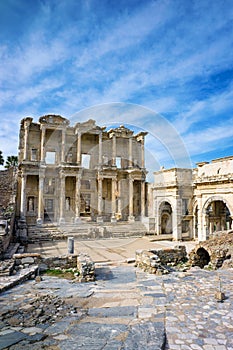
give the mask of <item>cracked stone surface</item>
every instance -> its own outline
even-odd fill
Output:
[[[151,275],[129,265],[113,266],[104,265],[97,268],[97,281],[83,284],[53,277],[43,277],[42,282],[29,281],[12,289],[0,294],[1,307],[0,312],[0,349],[20,350],[35,349],[65,350],[69,349],[100,350],[140,350],[181,349],[228,350],[233,350],[233,270],[206,271],[198,269],[193,269],[185,273],[177,272],[164,276]],[[226,299],[222,302],[218,302],[214,296],[218,289],[219,277]]]

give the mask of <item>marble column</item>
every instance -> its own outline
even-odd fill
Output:
[[[61,151],[61,163],[64,163],[65,161],[65,144],[66,130],[64,129],[62,129],[62,136]]]
[[[46,130],[44,126],[42,124],[41,129],[41,162],[44,163],[45,161],[45,134]]]
[[[81,176],[79,173],[76,177],[76,181],[75,198],[75,223],[78,223],[80,220],[80,209],[81,201],[80,196],[81,180]]]
[[[29,129],[30,123],[27,121],[25,121],[24,130],[24,160],[28,160],[28,145]]]
[[[145,153],[144,144],[144,137],[141,142],[141,168],[145,168],[145,158],[144,151]]]
[[[100,133],[99,136],[99,166],[103,165],[102,164],[102,133]]]
[[[60,215],[59,222],[60,224],[64,224],[65,222],[64,214],[65,210],[65,176],[64,172],[61,172],[60,175]]]
[[[77,139],[77,164],[80,165],[81,165],[81,134],[82,133],[78,132]]]
[[[40,225],[43,223],[44,215],[44,200],[43,196],[44,188],[44,178],[45,178],[44,174],[39,174],[39,180],[38,197],[38,213],[37,224]]]
[[[130,137],[129,140],[129,151],[128,162],[128,166],[131,167],[132,167],[133,164],[132,159],[132,137]]]
[[[102,190],[102,185],[103,187],[102,181],[103,181],[102,177],[99,177],[98,180],[98,206],[97,210],[98,208],[98,213],[97,222],[103,222],[102,214],[103,208]]]
[[[144,217],[145,217],[145,182],[143,181],[141,181],[141,218]]]
[[[20,217],[21,219],[25,219],[26,211],[26,183],[27,177],[26,175],[22,173],[21,176],[21,193],[20,210]]]
[[[111,202],[112,209],[111,222],[116,222],[116,178],[112,178],[112,204]]]
[[[112,166],[116,166],[116,135],[113,135],[112,140]]]
[[[130,221],[134,221],[135,219],[134,215],[133,214],[133,208],[134,210],[133,205],[133,183],[134,181],[130,175],[129,180],[129,213],[128,220]]]

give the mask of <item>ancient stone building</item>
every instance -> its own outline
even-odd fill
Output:
[[[145,183],[146,173],[144,161],[144,142],[145,132],[141,132],[135,135],[133,131],[123,126],[117,127],[107,131],[105,127],[98,127],[93,119],[70,126],[70,121],[58,115],[47,115],[39,118],[39,122],[34,122],[32,118],[26,118],[21,121],[20,133],[17,217],[25,218],[28,224],[42,224],[48,222],[54,222],[60,224],[68,222],[78,223],[83,216],[97,222],[108,221],[132,221],[141,219],[145,213]]]
[[[154,184],[150,186],[150,206],[149,210],[150,220],[150,231],[154,231],[156,235],[163,235],[164,238],[172,238],[176,240],[191,238],[200,241],[207,240],[212,233],[219,231],[223,231],[232,229],[233,210],[233,157],[224,157],[226,158],[216,159],[209,163],[207,162],[198,163],[196,169],[162,169],[154,174]]]

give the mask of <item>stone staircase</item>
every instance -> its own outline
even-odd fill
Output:
[[[147,234],[147,230],[143,223],[139,221],[133,222],[122,222],[112,223],[108,222],[102,223],[91,222],[83,219],[79,223],[73,224],[69,223],[58,226],[55,224],[45,224],[41,226],[31,225],[28,228],[28,237],[29,243],[33,243],[37,242],[63,239],[67,239],[68,236],[72,236],[78,239],[98,239],[105,238],[136,237],[143,236]]]

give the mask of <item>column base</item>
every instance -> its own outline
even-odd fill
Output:
[[[97,216],[96,222],[99,223],[103,223],[103,217],[101,216]]]
[[[60,218],[59,221],[59,223],[60,225],[65,224],[65,219],[64,218]]]
[[[39,226],[43,224],[43,220],[40,218],[38,218],[37,221],[37,225]]]
[[[135,217],[131,215],[132,216],[128,216],[128,221],[131,222],[135,222]]]
[[[118,222],[117,221],[115,214],[113,214],[111,218],[111,222],[114,223]]]
[[[80,217],[75,217],[74,223],[77,224],[79,224],[81,221]]]

